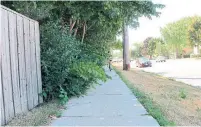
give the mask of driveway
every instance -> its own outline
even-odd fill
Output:
[[[139,69],[143,70],[147,72],[152,72],[163,76],[172,78],[176,80],[176,81],[180,81],[190,85],[195,86],[201,87],[201,60],[191,59],[181,59],[177,60],[167,60],[167,62],[157,63],[154,61],[152,61],[152,67],[142,68],[136,68],[135,61],[131,63],[131,68]]]

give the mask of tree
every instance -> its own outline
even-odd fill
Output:
[[[106,79],[102,67],[104,65],[110,54],[111,45],[115,40],[117,34],[123,31],[123,22],[127,26],[135,28],[139,25],[138,18],[144,16],[151,18],[152,15],[157,16],[160,14],[157,9],[163,6],[159,4],[155,4],[150,1],[129,1],[127,2],[115,1],[43,1],[3,1],[2,4],[39,22],[40,26],[41,48],[41,59],[43,87],[44,95],[47,95],[47,100],[52,98],[59,97],[62,92],[69,96],[77,96],[85,92],[91,83],[92,84],[96,82],[100,79]]]
[[[164,39],[164,40],[167,44],[175,53],[176,58],[178,58],[179,54],[180,52],[181,54],[182,48],[183,48],[188,44],[188,40],[187,35],[188,28],[191,21],[191,17],[185,17],[187,18],[183,18],[175,22],[167,24],[164,28],[161,28],[161,32],[162,36]]]
[[[117,40],[112,43],[111,44],[111,48],[114,50],[122,50],[123,45],[122,47],[122,41],[121,40]]]
[[[152,48],[152,46],[155,46],[151,44],[150,44],[152,39],[154,38],[152,37],[147,37],[143,42],[143,47],[141,51],[142,51],[142,55],[145,56],[149,55],[149,50],[150,52],[149,47]]]
[[[151,60],[153,55],[155,52],[157,42],[158,44],[161,40],[159,38],[153,38],[149,41],[148,46],[148,54],[150,57]]]
[[[188,35],[188,40],[190,41],[191,45],[196,45],[197,47],[198,55],[199,53],[199,45],[201,45],[201,17],[196,16],[194,17],[193,18],[191,25],[189,26]]]
[[[131,51],[131,57],[136,58],[143,56],[141,54],[142,47],[142,43],[134,43],[133,46],[134,47]]]
[[[167,45],[161,38],[157,38],[155,52],[153,53],[157,56],[165,56],[169,58],[169,49]]]
[[[150,59],[152,59],[152,56],[156,53],[158,54],[156,55],[161,54],[162,50],[162,46],[164,43],[162,39],[160,38],[147,37],[143,42],[143,46],[141,50],[141,52],[144,56],[149,55]]]

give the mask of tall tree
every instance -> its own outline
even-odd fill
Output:
[[[142,56],[141,52],[142,48],[142,43],[137,42],[139,43],[134,43],[133,46],[134,47],[131,52],[131,56],[135,58],[140,57]]]
[[[188,38],[191,44],[192,45],[197,47],[197,51],[199,55],[199,47],[201,44],[201,17],[196,16],[194,17],[193,18],[193,19],[188,31]]]
[[[191,21],[191,17],[185,17],[187,18],[183,18],[175,22],[167,24],[164,28],[161,29],[161,33],[165,41],[169,46],[170,47],[172,48],[175,53],[175,57],[178,58],[179,54],[180,52],[181,54],[182,48],[183,48],[187,45],[188,45],[187,33],[189,25]]]
[[[143,42],[142,55],[145,56],[149,55],[149,46],[152,46],[150,45],[152,44],[149,45],[149,44],[153,38],[154,37],[147,37]]]
[[[161,40],[157,38],[152,38],[148,43],[148,54],[150,57],[151,60],[156,48],[156,44],[159,43],[157,42]]]
[[[156,44],[155,55],[158,56],[165,56],[169,58],[169,54],[170,50],[167,45],[161,38],[157,38]]]

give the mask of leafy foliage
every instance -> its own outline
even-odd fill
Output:
[[[150,56],[151,59],[155,51],[156,47],[156,43],[161,40],[157,38],[153,38],[149,41],[148,46],[148,53]]]
[[[122,47],[123,42],[119,40],[116,41],[111,44],[111,48],[114,49],[118,50],[122,50],[123,46]]]
[[[61,102],[64,103],[72,96],[78,96],[84,94],[88,87],[100,80],[106,81],[106,76],[102,67],[110,56],[110,51],[112,44],[116,39],[117,34],[121,33],[123,24],[124,22],[131,27],[135,28],[139,25],[138,18],[142,16],[150,18],[153,16],[159,16],[160,12],[157,11],[157,8],[162,8],[164,5],[156,4],[150,1],[130,1],[126,2],[116,1],[95,1],[97,2],[89,1],[3,1],[2,4],[39,22],[40,26],[41,48],[42,75],[43,85],[43,92],[42,94],[47,101],[53,98],[60,98]]]
[[[142,45],[141,43],[134,43],[133,45],[134,47],[131,51],[131,57],[136,58],[143,56],[141,55]]]
[[[153,53],[154,54],[156,48],[156,44],[159,40],[160,42],[160,39],[151,37],[147,37],[143,42],[142,54],[145,55],[149,55],[151,59],[152,57]]]
[[[193,20],[190,26],[189,27],[188,34],[188,38],[192,45],[199,44],[201,44],[201,17],[193,17]]]
[[[182,49],[188,45],[188,35],[187,37],[188,31],[189,25],[190,25],[192,21],[192,17],[187,17],[183,18],[175,22],[170,23],[165,26],[165,27],[161,29],[161,33],[162,35],[164,40],[168,46],[171,51],[172,49],[172,51],[176,52],[176,57],[178,57],[178,55],[182,53]]]
[[[156,42],[156,46],[155,53],[153,53],[157,56],[166,56],[168,59],[169,57],[170,52],[167,44],[168,43],[163,42],[163,40],[159,39],[161,40]]]
[[[58,25],[60,22],[50,22],[45,25],[41,27],[41,51],[42,67],[43,91],[43,95],[49,100],[55,97],[60,98],[62,105],[66,102],[70,96],[78,96],[84,93],[87,88],[93,83],[100,79],[105,81],[106,77],[104,71],[100,68],[102,67],[97,65],[99,59],[92,59],[93,55],[90,55],[90,58],[84,57],[88,53],[82,48],[84,44],[78,41],[73,37],[69,36],[67,32],[68,27],[65,28]],[[91,60],[92,62],[88,62]]]

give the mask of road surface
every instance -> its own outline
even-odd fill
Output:
[[[154,62],[156,61],[152,61],[152,67],[142,68],[136,68],[135,61],[131,62],[131,68],[140,69],[141,69],[147,72],[151,72],[167,77],[175,79],[176,81],[180,81],[190,85],[195,86],[201,87],[201,60],[191,59],[180,59],[176,60],[167,60],[166,62],[158,63]]]

